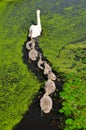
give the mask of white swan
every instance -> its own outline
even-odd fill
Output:
[[[31,25],[29,31],[29,37],[31,37],[31,33],[30,33],[32,30],[32,38],[35,38],[41,35],[42,28],[41,25],[40,14],[40,10],[37,10],[36,14],[37,12],[37,25]]]
[[[48,79],[48,80],[45,84],[45,92],[49,95],[55,91],[56,87],[54,82],[50,79]]]
[[[51,111],[53,103],[52,104],[52,99],[45,93],[43,97],[41,98],[40,103],[41,111],[43,111],[45,113],[49,113]]]

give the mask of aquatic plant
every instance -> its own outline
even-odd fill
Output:
[[[66,125],[65,130],[76,130],[81,129],[85,130],[86,128],[86,108],[85,110],[86,104],[86,94],[85,81],[79,76],[75,76],[75,74],[70,74],[66,77],[66,81],[63,88],[63,92],[60,93],[61,98],[65,99],[64,100],[62,104],[63,107],[62,108],[60,111],[62,113],[64,112],[67,117],[66,121],[65,122]]]
[[[15,2],[11,3],[9,2],[1,1],[0,3],[2,6],[2,8],[0,8],[0,50],[0,130],[11,130],[15,124],[16,124],[22,119],[23,115],[28,108],[28,107],[31,103],[34,96],[38,91],[40,87],[40,81],[38,81],[36,76],[32,74],[30,70],[28,71],[27,67],[24,63],[23,54],[23,45],[26,39],[27,35],[28,27],[28,23],[23,16],[24,16],[24,12],[22,10],[23,6],[23,3],[17,1],[17,3]],[[21,6],[22,6],[22,8],[17,8]],[[1,14],[1,10],[3,9],[3,11]],[[16,5],[16,6],[13,5],[17,4]]]
[[[24,53],[23,46],[27,36],[27,32],[32,20],[36,21],[35,16],[35,12],[38,7],[42,13],[41,21],[42,19],[43,34],[40,39],[39,46],[41,47],[45,57],[52,63],[52,66],[56,72],[62,72],[65,77],[65,81],[63,91],[60,96],[64,98],[62,110],[59,112],[64,112],[67,117],[65,124],[66,124],[65,130],[72,130],[83,129],[85,130],[86,123],[85,116],[86,112],[85,111],[85,92],[85,79],[86,71],[85,73],[86,63],[85,57],[86,31],[86,0],[80,0],[76,2],[75,0],[71,1],[66,0],[62,1],[50,0],[45,1],[43,0],[32,1],[26,0],[1,0],[0,3],[0,130],[11,130],[15,124],[21,121],[23,115],[26,111],[31,103],[34,95],[38,92],[41,83],[37,79],[37,78],[31,71],[27,69],[26,65],[23,63],[26,60],[22,58]]]

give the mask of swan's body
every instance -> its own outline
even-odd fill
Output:
[[[38,56],[38,52],[34,49],[32,49],[29,53],[29,58],[34,61],[36,60]]]
[[[43,67],[41,66],[43,63],[42,59],[42,55],[40,53],[39,55],[39,60],[37,64],[38,68],[42,69],[43,71]]]
[[[42,28],[41,27],[40,12],[40,10],[37,10],[37,25],[31,25],[29,31],[31,32],[32,30],[32,38],[35,38],[41,35]],[[31,37],[31,34],[29,32],[29,37]]]
[[[55,84],[52,80],[48,79],[48,80],[45,84],[45,91],[48,95],[54,92],[56,88]]]
[[[46,61],[44,61],[44,68],[45,66],[44,70],[44,74],[47,74],[52,71],[52,68],[48,65]]]
[[[43,111],[45,113],[49,113],[51,111],[53,103],[52,104],[52,100],[48,95],[44,94],[45,95],[41,98],[40,103],[41,111]]]
[[[48,79],[55,80],[56,80],[56,76],[52,71],[48,73]]]

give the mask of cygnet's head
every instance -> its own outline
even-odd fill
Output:
[[[46,61],[42,62],[44,63],[44,65],[48,63]]]
[[[38,14],[40,14],[40,10],[38,8],[37,13]]]

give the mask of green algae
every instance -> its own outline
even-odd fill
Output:
[[[64,99],[66,100],[62,103],[63,106],[61,110],[59,111],[63,113],[64,112],[67,117],[67,118],[66,122],[65,120],[66,126],[65,130],[77,130],[81,129],[85,130],[86,128],[86,118],[85,120],[86,114],[86,108],[85,110],[86,104],[86,97],[85,99],[86,95],[85,80],[83,80],[82,75],[80,78],[80,75],[71,74],[66,77],[67,79],[67,81],[64,86],[63,90],[64,91],[60,93],[60,96]]]
[[[22,48],[27,36],[28,30],[32,20],[36,23],[36,16],[35,12],[38,7],[41,11],[41,19],[43,30],[42,36],[40,38],[40,43],[39,45],[42,49],[45,57],[52,63],[52,67],[58,72],[64,73],[66,78],[66,82],[64,85],[63,92],[64,96],[67,95],[67,91],[69,92],[69,96],[73,93],[72,99],[64,97],[67,100],[63,104],[63,111],[66,115],[70,115],[73,111],[72,102],[75,100],[74,104],[77,105],[76,102],[78,102],[75,97],[76,93],[74,93],[75,89],[71,91],[68,91],[74,84],[75,85],[84,90],[80,89],[77,93],[81,93],[81,100],[85,92],[85,86],[84,82],[86,73],[85,71],[86,65],[85,55],[86,55],[85,51],[86,37],[86,11],[85,7],[86,3],[85,0],[79,0],[76,2],[73,0],[71,2],[67,0],[62,1],[50,0],[45,1],[45,0],[38,1],[30,0],[32,1],[27,0],[21,1],[23,0],[7,0],[9,1],[2,0],[0,3],[0,103],[0,120],[1,124],[0,129],[3,130],[11,130],[14,125],[18,123],[21,119],[23,114],[28,108],[32,100],[34,94],[38,91],[40,87],[40,83],[37,79],[37,77],[28,70],[25,64],[23,64],[22,56],[23,56],[22,52]],[[66,121],[68,129],[80,129],[77,127],[81,125],[78,123],[84,119],[83,113],[85,113],[84,109],[82,109],[82,114],[80,115],[81,110],[78,112],[78,108],[76,106],[74,109],[77,113],[73,113],[76,120],[74,128],[71,128],[70,121]],[[83,102],[79,102],[82,107],[85,102],[85,97]],[[70,108],[68,111],[67,107],[64,109],[65,106],[67,106]],[[72,78],[70,74],[74,73]],[[77,118],[81,116],[80,121]],[[77,76],[79,77],[77,82]],[[69,85],[66,85],[68,81]],[[75,78],[75,82],[73,82]]]
[[[70,19],[66,17],[66,19],[64,16],[60,16],[56,14],[52,15],[50,20],[46,18],[46,16],[42,18],[44,21],[41,23],[44,23],[43,26],[44,27],[43,30],[45,32],[43,36],[43,38],[41,38],[40,43],[41,41],[41,45],[40,46],[45,50],[43,50],[45,55],[55,64],[53,64],[56,68],[57,66],[60,70],[60,72],[63,68],[61,67],[64,65],[64,68],[66,68],[66,66],[63,64],[61,64],[59,62],[59,61],[64,63],[64,61],[67,62],[68,58],[68,57],[69,56],[65,55],[66,59],[65,58],[63,59],[62,60],[60,59],[64,57],[62,56],[60,58],[59,54],[59,50],[60,52],[61,56],[62,54],[61,52],[64,50],[63,54],[64,53],[65,53],[65,50],[61,48],[65,48],[66,45],[66,52],[66,54],[68,50],[69,53],[69,45],[71,48],[71,46],[70,42],[75,41],[78,39],[82,39],[80,38],[85,37],[86,30],[85,28],[86,24],[85,26],[85,19],[86,21],[85,16],[83,19],[83,10],[80,17],[76,16],[72,18],[71,16]],[[79,25],[81,23],[82,22],[81,28]],[[69,44],[67,49],[67,44]],[[48,47],[49,45],[49,49],[47,49]],[[78,28],[77,28],[78,26],[80,27]],[[70,62],[71,64],[71,59]],[[68,65],[70,66],[69,63]],[[76,17],[76,21],[75,19]],[[76,44],[75,46],[77,46]],[[54,55],[54,59],[53,57]],[[60,64],[60,67],[59,65],[59,64]],[[44,22],[45,20],[45,23]],[[82,42],[81,43],[82,45]]]
[[[86,22],[85,24],[86,18],[86,10],[81,8],[80,5],[77,10],[76,10],[74,6],[70,6],[66,8],[64,8],[64,15],[56,14],[50,14],[50,16],[43,16],[42,19],[44,24],[43,25],[44,29],[43,27],[44,34],[40,40],[40,45],[43,51],[45,56],[51,61],[53,67],[56,71],[65,73],[65,82],[63,88],[63,92],[61,92],[61,96],[64,100],[63,105],[62,103],[63,107],[60,111],[60,112],[64,112],[67,117],[66,123],[65,130],[77,130],[82,128],[85,129],[86,123],[85,118],[86,114],[85,107],[86,98],[85,80],[86,70],[85,72],[86,64],[85,58],[86,56],[86,51],[85,53],[86,45]],[[70,116],[72,120],[73,118],[72,125],[70,122]],[[76,89],[72,89],[72,86],[75,86]],[[78,97],[75,96],[79,93]],[[73,75],[73,76],[70,75],[74,74]],[[80,123],[83,122],[83,124]],[[79,107],[80,105],[80,109]]]
[[[25,41],[27,36],[28,28],[30,25],[26,18],[28,18],[28,14],[24,19],[25,7],[23,11],[22,9],[23,7],[23,3],[17,1],[17,3],[13,2],[8,2],[4,4],[3,5],[4,9],[2,14],[0,17],[0,123],[0,129],[3,130],[11,130],[14,125],[18,123],[21,119],[23,115],[28,108],[28,105],[30,105],[32,101],[33,95],[38,91],[40,87],[40,83],[37,79],[35,75],[33,75],[30,71],[28,72],[27,66],[23,64],[23,60],[22,58],[23,54],[22,53],[23,45]]]

